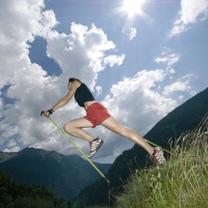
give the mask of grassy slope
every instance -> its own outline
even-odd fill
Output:
[[[116,205],[112,207],[121,208],[168,208],[208,208],[208,199],[207,201],[208,193],[208,132],[204,133],[198,133],[197,137],[195,132],[192,131],[180,138],[180,141],[183,141],[183,145],[179,148],[177,145],[172,150],[172,155],[165,166],[152,168],[138,173],[131,177],[130,182],[125,186],[125,191],[122,195],[118,197]]]
[[[149,168],[139,172],[131,176],[130,179],[124,188],[125,191],[119,196],[118,196],[115,204],[111,208],[208,208],[208,129],[208,118],[207,116],[198,128],[190,132],[183,133],[178,139],[177,144],[175,144],[171,151],[171,155],[166,165]],[[106,208],[108,207],[94,206],[89,208]]]

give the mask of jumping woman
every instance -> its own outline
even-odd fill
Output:
[[[74,97],[78,104],[86,110],[86,116],[73,120],[69,122],[64,125],[64,131],[71,135],[82,139],[88,142],[90,146],[90,150],[88,156],[89,158],[93,156],[103,144],[103,140],[98,137],[94,137],[82,128],[94,128],[99,125],[101,125],[114,132],[120,135],[129,139],[143,148],[147,151],[150,156],[150,159],[157,164],[162,164],[166,161],[163,155],[163,152],[161,148],[157,147],[154,148],[147,143],[138,133],[131,129],[125,126],[115,119],[108,111],[104,105],[94,99],[94,97],[89,88],[82,82],[76,78],[69,78],[68,87],[69,90],[67,94],[54,105],[51,109],[47,110],[41,112],[41,114],[47,117],[68,103],[74,95]]]

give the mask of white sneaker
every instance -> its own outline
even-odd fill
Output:
[[[104,142],[104,141],[97,137],[97,138],[90,142],[90,152],[88,154],[88,158],[90,158],[96,154],[96,153],[100,148]]]
[[[155,147],[154,150],[153,154],[150,156],[150,159],[157,164],[161,165],[162,164],[166,163],[166,158],[165,160],[164,154],[162,148],[158,147]]]

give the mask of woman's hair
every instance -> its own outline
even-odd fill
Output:
[[[78,78],[72,77],[70,77],[69,80],[69,82],[78,81],[81,83],[81,82]]]

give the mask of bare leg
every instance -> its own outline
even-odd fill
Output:
[[[93,125],[85,118],[77,118],[79,119],[75,119],[65,124],[64,127],[65,132],[66,132],[71,135],[82,139],[86,141],[90,142],[96,138],[94,137],[86,131],[81,128],[83,128],[92,127]]]
[[[144,139],[142,136],[141,136],[135,131],[134,130],[124,126],[124,125],[119,122],[113,117],[111,115],[111,117],[107,119],[103,122],[102,123],[103,126],[114,132],[131,140],[135,143],[136,143],[146,150],[151,156],[154,151],[153,147],[148,144]]]

